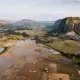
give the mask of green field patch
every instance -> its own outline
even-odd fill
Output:
[[[21,33],[26,32],[26,34],[28,34],[30,36],[44,36],[46,32],[47,31],[37,30],[17,30],[14,32],[20,32]]]
[[[55,40],[54,37],[49,39],[49,37],[44,38],[46,37],[39,37],[38,40],[46,45],[55,49],[58,51],[65,53],[69,53],[72,54],[76,52],[76,51],[80,51],[80,42],[72,40],[65,40],[57,38]]]
[[[50,58],[61,59],[64,57],[60,54],[49,54],[48,57]]]
[[[35,49],[36,52],[42,52],[42,49]]]
[[[11,39],[18,40],[24,40],[26,38],[24,36],[20,35],[11,35],[11,37],[10,35]]]

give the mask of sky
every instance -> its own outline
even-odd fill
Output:
[[[66,17],[71,17],[69,16],[74,17],[80,17],[80,0],[0,0],[0,19],[9,20],[14,20],[29,19],[39,21],[52,21]]]

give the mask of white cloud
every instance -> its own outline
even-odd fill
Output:
[[[66,1],[62,1],[62,3],[80,3],[80,0],[64,0]]]

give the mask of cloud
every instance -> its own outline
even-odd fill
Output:
[[[66,1],[62,1],[62,3],[80,3],[80,0],[64,0]]]

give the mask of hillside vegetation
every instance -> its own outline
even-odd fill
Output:
[[[72,31],[76,32],[76,34],[80,35],[80,18],[78,17],[69,17],[62,19],[62,20],[58,28],[59,32],[66,33]]]
[[[60,19],[56,21],[55,22],[53,26],[51,31],[47,32],[50,34],[54,34],[55,33],[59,35],[61,34],[65,34],[69,32],[74,32],[76,36],[77,35],[80,36],[80,18],[78,17],[67,17],[63,19]]]

